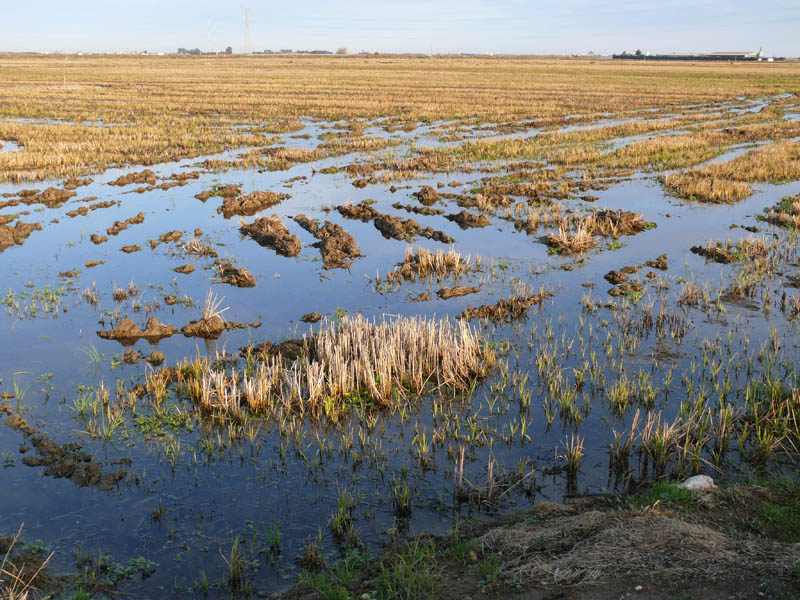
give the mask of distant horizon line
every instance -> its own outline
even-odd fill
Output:
[[[635,54],[626,51],[605,53],[601,52],[537,53],[481,52],[437,52],[411,51],[397,52],[375,51],[342,52],[327,49],[267,50],[247,52],[236,51],[226,52],[225,50],[205,51],[198,48],[179,48],[174,51],[132,50],[118,51],[40,50],[0,50],[0,55],[63,55],[86,56],[124,55],[151,56],[281,56],[292,55],[315,56],[388,56],[451,57],[456,56],[471,57],[607,57],[627,55],[636,58]],[[656,52],[648,51],[649,56],[688,55],[702,55],[726,53],[731,51],[695,52]],[[779,58],[793,59],[797,57],[787,55]],[[762,54],[763,58],[779,56]],[[744,51],[736,53],[748,53],[757,51]]]

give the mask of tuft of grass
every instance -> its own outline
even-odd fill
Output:
[[[373,582],[380,598],[395,598],[405,600],[426,600],[435,596],[439,590],[439,573],[436,564],[436,550],[434,544],[430,541],[419,538],[396,552],[387,554],[381,562],[379,574]]]
[[[656,503],[660,503],[676,505],[687,503],[692,501],[694,497],[692,491],[679,487],[677,484],[665,482],[655,482],[651,488],[644,492],[636,495],[630,498],[630,503],[635,507],[640,507],[649,506]]]

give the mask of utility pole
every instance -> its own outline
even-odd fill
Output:
[[[244,21],[244,54],[251,54],[251,32],[250,23],[251,7],[243,7]]]

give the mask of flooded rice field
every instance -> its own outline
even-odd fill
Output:
[[[13,533],[24,521],[24,537],[56,552],[49,567],[57,572],[80,572],[87,587],[144,597],[257,595],[283,590],[318,556],[342,556],[350,546],[371,549],[424,531],[445,534],[461,520],[567,497],[623,494],[646,482],[701,473],[734,480],[742,470],[777,466],[796,457],[800,294],[797,228],[800,218],[795,97],[779,96],[561,123],[440,121],[398,129],[382,120],[334,123],[305,119],[290,133],[261,133],[264,145],[143,167],[110,168],[83,178],[0,184],[1,382],[3,420],[0,531]],[[756,174],[760,152],[772,149],[776,138],[788,154],[786,173]],[[316,152],[341,137],[367,140],[337,152]],[[657,143],[661,157],[640,165],[629,157]],[[706,137],[700,150],[670,146],[699,132]],[[540,140],[554,149],[548,156],[529,157]],[[0,152],[24,152],[24,146],[4,141]],[[769,109],[768,133],[755,132]]]

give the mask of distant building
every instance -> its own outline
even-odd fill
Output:
[[[763,58],[761,48],[757,51],[738,51],[734,52],[728,51],[723,52],[699,53],[649,54],[649,52],[642,54],[640,50],[633,54],[629,54],[625,52],[613,55],[613,59],[649,60],[666,60],[689,61],[746,61],[755,62],[769,59]]]

